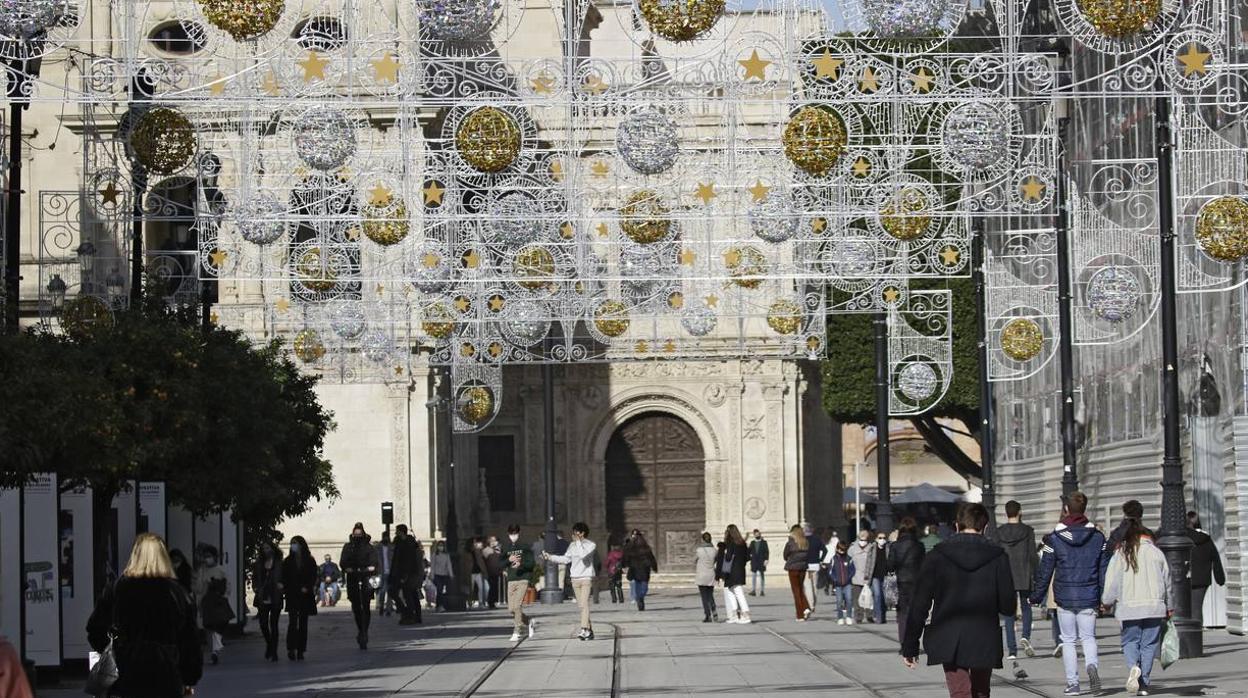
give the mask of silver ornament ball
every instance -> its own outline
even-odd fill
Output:
[[[1089,306],[1096,316],[1111,323],[1120,323],[1130,318],[1137,310],[1141,296],[1141,286],[1137,276],[1124,267],[1115,265],[1102,268],[1095,272],[1089,281],[1087,290]]]
[[[965,0],[861,0],[863,15],[876,36],[889,39],[930,37],[939,35],[954,28],[961,17],[960,8],[965,7]]]
[[[69,13],[69,4],[64,0],[0,0],[0,37],[22,41],[28,41],[40,36],[56,25],[61,18]]]
[[[355,129],[346,115],[340,110],[329,108],[315,108],[305,113],[298,118],[294,126],[294,139],[297,154],[307,165],[317,170],[328,171],[336,169],[344,165],[356,151],[357,145]]]
[[[898,375],[898,388],[903,395],[912,400],[917,401],[926,399],[935,393],[939,380],[935,371],[928,363],[908,363],[901,369]]]
[[[371,330],[360,339],[360,350],[364,357],[372,363],[379,364],[386,362],[389,358],[393,350],[392,342],[388,336],[380,330]]]
[[[680,320],[682,326],[689,335],[697,337],[703,337],[714,331],[717,325],[717,317],[714,311],[704,304],[700,303],[686,305],[682,310]]]
[[[848,238],[837,240],[828,247],[825,253],[825,265],[830,274],[839,278],[858,279],[872,275],[876,269],[877,263],[877,248],[870,240]]]
[[[329,310],[328,317],[331,328],[335,335],[343,339],[350,340],[357,338],[363,333],[367,325],[366,317],[361,303],[354,301],[340,301],[332,304]]]
[[[275,198],[267,194],[258,194],[242,201],[235,209],[234,216],[240,234],[246,241],[258,245],[265,245],[276,241],[286,230],[285,207]]]
[[[959,105],[948,114],[943,125],[942,136],[945,152],[958,164],[972,171],[983,171],[1004,160],[1008,154],[1010,130],[1008,121],[999,109],[982,102],[972,102]]]
[[[417,4],[420,26],[428,31],[432,37],[445,41],[468,41],[487,37],[496,22],[501,4],[501,0],[418,0]]]
[[[487,232],[489,242],[497,245],[518,246],[534,241],[541,235],[543,224],[541,217],[544,212],[543,207],[534,194],[524,191],[513,190],[504,193],[491,200],[488,206],[489,215]]]
[[[426,240],[413,248],[408,257],[407,265],[409,282],[419,291],[428,294],[437,293],[445,289],[449,282],[451,272],[450,265],[443,247],[435,242]]]
[[[773,186],[762,200],[752,205],[748,211],[747,215],[752,232],[762,240],[772,243],[781,243],[793,238],[798,232],[800,221],[795,211],[792,199],[787,190]]]
[[[617,128],[616,147],[621,157],[630,168],[641,174],[657,174],[670,169],[676,161],[679,151],[677,126],[671,118],[656,110],[648,109],[631,114],[621,121]]]

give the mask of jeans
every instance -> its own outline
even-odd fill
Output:
[[[752,593],[759,592],[765,592],[765,570],[757,570],[752,572],[752,582],[751,591]]]
[[[648,592],[648,581],[644,581],[630,580],[630,594],[633,601],[638,602],[644,600]]]
[[[883,584],[883,578],[872,578],[871,585],[874,603],[874,616],[876,624],[884,624],[886,616],[886,605],[884,597]]]
[[[732,619],[738,613],[745,614],[749,613],[749,608],[744,590],[744,585],[730,587],[724,586],[725,603],[727,618]]]
[[[1156,656],[1159,650],[1164,619],[1160,618],[1122,621],[1121,634],[1121,644],[1128,672],[1132,667],[1139,666],[1141,671],[1141,686],[1146,687],[1150,685],[1151,670]]]
[[[490,589],[486,575],[479,573],[474,573],[472,576],[472,582],[475,586],[477,591],[478,603],[480,607],[484,607],[488,604]]]
[[[1030,640],[1033,620],[1032,615],[1032,608],[1028,599],[1030,591],[1018,591],[1018,596],[1022,619],[1022,632],[1021,637],[1026,640]],[[1015,633],[1015,620],[1013,616],[1002,615],[1002,619],[1004,627],[1006,645],[1008,650],[1007,655],[1017,655],[1018,648]]]
[[[971,669],[960,667],[946,663],[943,667],[945,673],[946,683],[950,698],[989,698],[992,673],[991,669]]]
[[[1084,654],[1085,666],[1089,667],[1098,666],[1098,658],[1095,634],[1096,611],[1092,608],[1076,611],[1059,608],[1057,610],[1063,648],[1062,658],[1067,685],[1077,685],[1079,681],[1076,641],[1081,642]]]
[[[389,575],[384,573],[381,577],[381,585],[375,592],[377,603],[377,611],[380,615],[386,611],[387,606],[394,607],[394,600],[389,593]]]
[[[788,575],[794,600],[796,618],[800,620],[805,619],[807,611],[809,611],[810,607],[805,590],[806,570],[787,570]]]
[[[852,601],[853,585],[834,586],[834,597],[837,607],[837,619],[853,618],[853,603]]]
[[[710,618],[717,613],[717,610],[714,598],[714,586],[698,586],[704,612],[706,618]]]
[[[340,587],[338,582],[331,583],[321,582],[319,589],[319,601],[324,604],[336,604],[339,598],[340,592]]]

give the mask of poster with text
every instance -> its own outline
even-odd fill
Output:
[[[77,488],[62,493],[60,497],[60,509],[58,518],[62,644],[62,655],[65,660],[85,659],[90,650],[83,630],[94,607],[92,557],[93,509],[91,493],[88,488]]]
[[[154,533],[167,540],[167,520],[165,486],[164,482],[140,482],[139,487],[139,514],[138,531]]]
[[[40,473],[25,487],[24,512],[24,561],[26,624],[25,656],[39,666],[59,666],[61,662],[60,575],[60,562],[58,517],[59,511],[56,478],[55,473]]]

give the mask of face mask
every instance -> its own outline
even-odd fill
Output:
[[[519,534],[509,534],[508,539],[513,543],[517,542],[519,538]]]

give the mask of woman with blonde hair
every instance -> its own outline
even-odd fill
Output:
[[[796,620],[803,623],[810,615],[812,611],[805,592],[805,582],[808,563],[808,552],[810,544],[801,525],[793,525],[790,530],[790,535],[783,551],[784,567],[788,575],[795,604]]]
[[[163,540],[153,533],[142,533],[137,536],[127,565],[120,578],[104,592],[88,622],[88,642],[96,652],[103,652],[111,639],[119,677],[107,694],[113,698],[171,698],[191,693],[201,677],[203,661],[194,620],[195,616],[193,601],[177,581]]]

